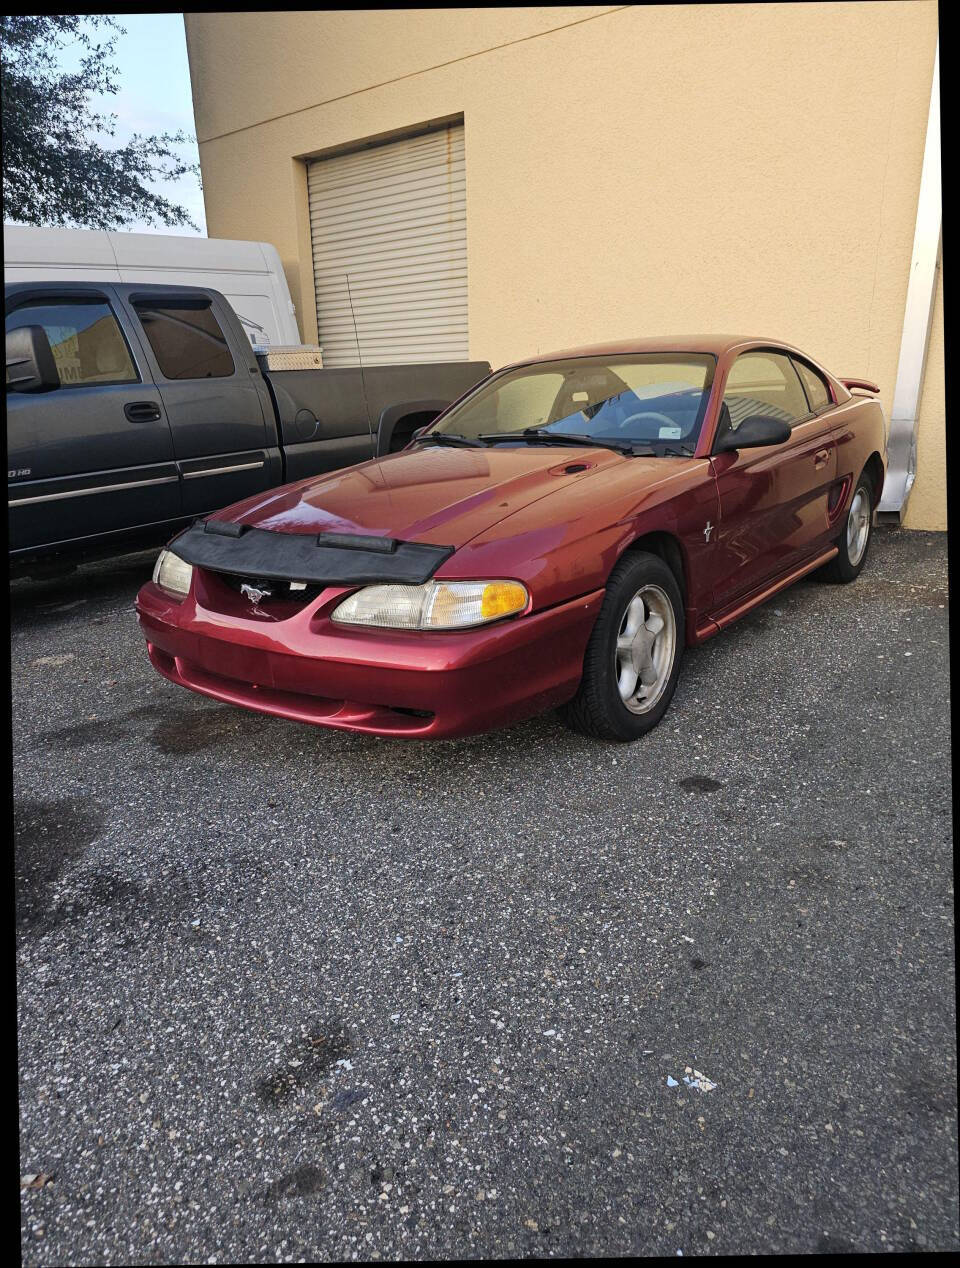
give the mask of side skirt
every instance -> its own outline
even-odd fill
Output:
[[[792,570],[778,579],[767,583],[760,589],[741,601],[734,607],[712,618],[707,618],[696,628],[690,641],[690,645],[698,645],[735,622],[754,608],[803,577],[827,563],[838,554],[838,547],[835,545]]]

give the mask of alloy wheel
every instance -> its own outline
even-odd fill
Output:
[[[847,519],[846,536],[847,553],[850,564],[855,567],[859,564],[865,551],[869,534],[871,511],[869,497],[865,488],[861,486],[857,488]]]
[[[656,705],[670,680],[676,649],[676,621],[670,598],[658,585],[646,584],[639,589],[626,607],[617,636],[615,652],[615,673],[620,697],[627,709],[636,714],[646,713]]]

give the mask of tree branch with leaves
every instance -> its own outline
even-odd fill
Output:
[[[3,219],[37,225],[116,229],[132,221],[197,228],[186,210],[155,192],[151,184],[193,176],[199,181],[199,167],[185,160],[176,148],[193,139],[183,132],[133,136],[123,145],[111,148],[107,143],[116,136],[117,115],[98,113],[91,102],[94,95],[117,94],[117,68],[112,63],[116,40],[125,31],[108,15],[9,15],[0,17],[0,97],[3,137]],[[58,64],[60,51],[74,43],[83,49],[78,70],[66,71]]]

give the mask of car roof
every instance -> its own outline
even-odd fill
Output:
[[[781,340],[753,336],[718,334],[698,334],[637,338],[613,342],[580,346],[532,356],[513,363],[515,366],[547,361],[594,356],[614,356],[672,352],[679,353],[710,354],[719,357],[734,350],[752,346],[773,347],[805,357],[802,352]]]

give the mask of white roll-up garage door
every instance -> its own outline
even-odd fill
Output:
[[[460,125],[309,163],[308,190],[320,345],[325,367],[358,365],[358,341],[363,365],[468,360],[464,128]],[[349,303],[352,296],[356,333]]]

